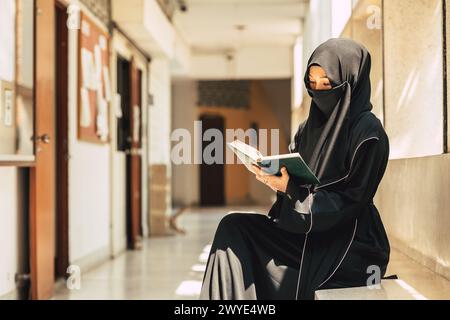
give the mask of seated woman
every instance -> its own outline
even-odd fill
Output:
[[[388,138],[380,122],[372,112],[370,75],[371,59],[369,52],[361,45],[349,39],[331,39],[319,46],[309,59],[305,76],[305,85],[312,100],[308,119],[300,125],[290,148],[290,152],[299,152],[322,183],[317,186],[307,185],[282,169],[282,176],[264,176],[259,168],[255,167],[256,178],[276,191],[277,199],[267,216],[258,214],[230,213],[221,220],[215,235],[205,273],[200,299],[313,299],[315,291],[321,289],[373,285],[372,279],[384,276],[389,259],[390,247],[380,216],[373,202],[374,196],[387,166],[389,150]]]

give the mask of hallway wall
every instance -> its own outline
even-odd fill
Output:
[[[171,192],[171,182],[172,170],[170,158],[170,143],[172,104],[171,87],[170,61],[167,58],[159,57],[152,60],[150,70],[150,92],[154,98],[153,104],[150,108],[148,121],[149,127],[149,148],[148,152],[149,166],[149,193],[148,191],[150,212],[149,223],[151,235],[165,234],[167,218],[171,213],[172,209]]]
[[[196,119],[196,115],[195,110],[197,102],[197,81],[190,79],[177,79],[172,82],[172,99],[173,103],[172,108],[172,126],[173,130],[180,128],[188,130],[191,136],[194,136],[193,124]],[[200,199],[199,188],[199,175],[200,173],[198,165],[190,164],[183,164],[181,165],[173,165],[172,172],[172,193],[174,206],[192,206],[198,204]]]
[[[444,101],[443,64],[442,0],[415,1],[411,0],[393,0],[384,2],[385,90],[385,127],[390,138],[391,150],[391,159],[418,157],[441,154],[443,150],[443,105]],[[411,37],[412,33],[414,37],[413,42]]]
[[[450,189],[450,154],[445,154],[437,156],[391,160],[381,184],[375,200],[388,233],[391,244],[430,269],[450,279],[450,233],[448,232],[450,224],[450,216],[449,212],[450,200],[448,193]]]
[[[448,192],[450,185],[450,158],[448,154],[443,154],[443,143],[444,103],[442,17],[442,0],[428,1],[397,0],[385,2],[385,33],[386,79],[386,127],[391,143],[391,159],[376,200],[393,244],[424,265],[450,279],[450,256],[448,227],[450,221]],[[412,42],[410,34],[415,34]]]
[[[19,170],[22,169],[7,167],[0,167],[0,243],[0,250],[1,254],[0,265],[0,297],[11,292],[15,289],[14,275],[19,269],[18,259],[19,251],[19,239],[21,236],[19,233],[19,215],[20,217],[19,203],[25,201],[22,198],[23,193],[20,192],[19,185]]]
[[[109,257],[110,225],[110,144],[101,145],[79,141],[77,135],[77,116],[78,95],[77,91],[78,67],[77,63],[78,41],[78,31],[69,31],[69,148],[70,152],[69,171],[69,258],[71,263],[78,264],[83,270]]]

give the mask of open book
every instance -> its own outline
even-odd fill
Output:
[[[244,165],[253,173],[252,165],[254,164],[261,168],[268,175],[280,175],[280,170],[284,165],[290,175],[296,176],[306,183],[316,185],[320,183],[318,179],[304,161],[299,153],[295,153],[271,156],[264,156],[255,148],[238,140],[232,142],[227,144],[233,151]]]

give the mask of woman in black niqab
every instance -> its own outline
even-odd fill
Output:
[[[277,199],[270,210],[268,216],[235,212],[225,216],[220,223],[216,232],[207,265],[200,298],[205,299],[313,299],[315,290],[371,285],[374,271],[382,277],[385,273],[389,259],[390,247],[380,216],[372,200],[387,166],[389,150],[388,139],[380,122],[372,112],[370,76],[371,58],[366,48],[350,39],[330,39],[315,50],[308,62],[305,78],[305,85],[312,100],[308,119],[300,125],[290,148],[290,152],[299,152],[322,183],[317,186],[308,185],[293,177],[288,177],[286,188],[277,191]],[[331,85],[330,90],[314,90],[309,79],[311,66],[318,66],[324,70]],[[263,179],[273,188],[284,178],[273,177]]]

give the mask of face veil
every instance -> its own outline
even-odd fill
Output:
[[[350,146],[350,134],[354,123],[363,113],[371,111],[372,107],[370,101],[371,89],[370,78],[371,58],[367,49],[355,41],[348,39],[330,39],[318,47],[312,54],[308,62],[304,79],[306,88],[312,99],[308,118],[302,130],[298,130],[295,140],[295,151],[299,152],[322,183],[343,177],[347,170],[346,159]],[[320,91],[311,89],[309,85],[309,70],[312,65],[317,65],[323,68],[332,85],[332,89]]]

